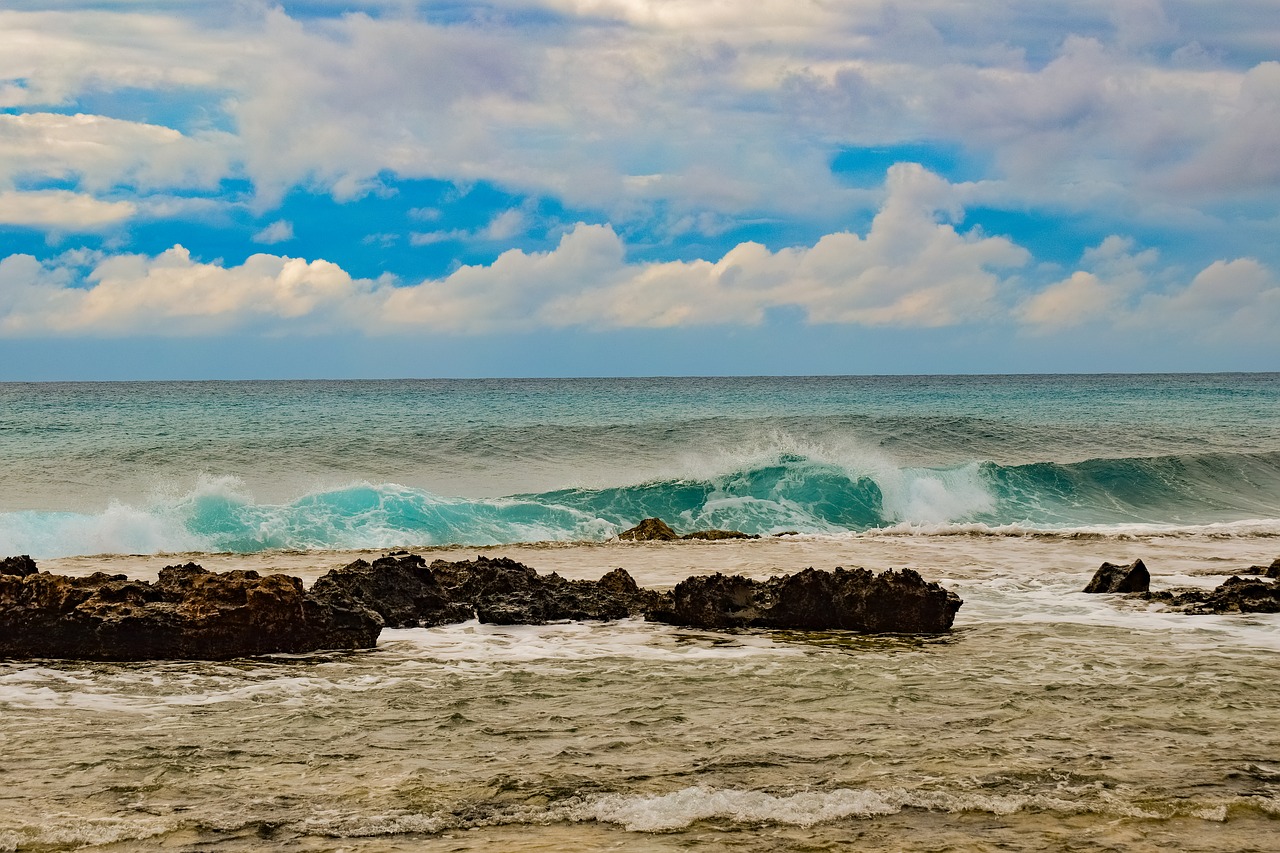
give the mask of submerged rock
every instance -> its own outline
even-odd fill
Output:
[[[371,564],[361,560],[327,574],[314,583],[311,594],[323,601],[366,606],[382,615],[390,627],[432,626],[460,622],[472,618],[492,624],[539,624],[563,620],[606,620],[638,616],[659,604],[663,594],[640,588],[625,570],[615,569],[597,581],[567,580],[557,574],[539,575],[534,569],[511,559],[478,557],[474,560],[453,562],[438,560],[429,565],[415,554],[377,559]]]
[[[752,627],[814,630],[835,629],[867,633],[942,633],[948,631],[962,602],[957,595],[934,583],[925,582],[914,570],[887,571],[877,575],[865,569],[824,571],[810,568],[798,573],[757,581],[740,576],[715,575],[691,577],[677,585],[671,595],[670,606],[649,612],[648,618],[677,625],[707,628],[733,628]]]
[[[1150,575],[1142,560],[1138,559],[1127,565],[1120,565],[1104,562],[1083,591],[1087,593],[1131,593],[1148,591],[1150,583]]]
[[[255,571],[209,572],[194,563],[163,568],[155,584],[100,572],[84,577],[69,577],[42,572],[0,575],[0,655],[12,657],[43,657],[103,660],[184,659],[223,659],[270,653],[297,653],[328,649],[374,647],[383,621],[369,610],[322,603],[305,595],[300,579],[280,574],[261,576]]]
[[[618,534],[619,540],[640,541],[673,541],[680,538],[661,518],[646,518],[634,527]]]

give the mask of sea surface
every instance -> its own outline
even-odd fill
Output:
[[[1280,615],[1185,616],[1137,601],[1079,593],[1100,562],[1145,559],[1156,587],[1217,585],[1228,575],[1280,557],[1280,374],[1198,375],[0,384],[0,555],[31,553],[45,569],[80,574],[102,569],[147,579],[171,562],[291,573],[309,582],[329,569],[399,547],[434,557],[511,556],[545,572],[593,579],[620,565],[645,585],[667,588],[690,574],[721,571],[761,578],[810,566],[912,567],[964,598],[952,633],[938,637],[864,637],[835,633],[693,631],[636,621],[503,627],[475,624],[383,632],[376,650],[208,663],[0,662],[0,850],[550,851],[555,850],[1137,850],[1274,851],[1280,825]],[[761,534],[760,541],[626,543],[616,533],[655,514],[681,532],[714,526]]]

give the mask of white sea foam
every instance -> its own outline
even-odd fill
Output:
[[[634,618],[605,623],[575,622],[540,625],[503,626],[483,624],[475,620],[460,624],[431,628],[383,630],[378,645],[404,654],[411,649],[413,656],[442,663],[490,666],[537,662],[564,662],[618,658],[641,661],[733,661],[757,658],[776,658],[802,654],[802,650],[776,642],[762,634],[723,635],[693,630],[678,630]]]

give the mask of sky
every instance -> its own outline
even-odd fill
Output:
[[[0,380],[1229,371],[1280,371],[1280,1],[1268,0],[554,0],[303,2],[115,0],[8,0],[0,5]]]

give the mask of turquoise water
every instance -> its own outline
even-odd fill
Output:
[[[71,383],[0,384],[0,552],[52,557],[77,554],[356,548],[606,539],[645,516],[662,516],[679,530],[721,526],[765,535],[785,531],[831,536],[890,528],[926,533],[958,530],[1071,531],[1083,528],[1242,526],[1252,533],[1280,532],[1280,374],[1240,375],[723,378],[334,382]]]

